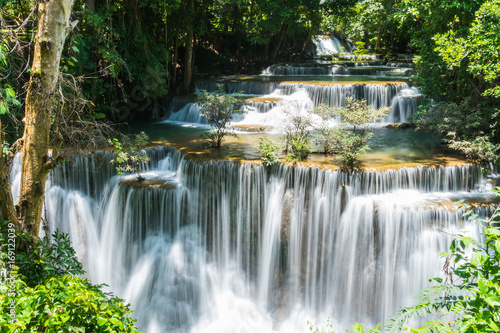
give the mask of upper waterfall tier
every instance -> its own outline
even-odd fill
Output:
[[[245,95],[256,96],[247,99],[246,105],[241,109],[245,112],[237,116],[233,121],[235,125],[260,125],[274,128],[283,122],[282,109],[296,105],[306,110],[310,110],[322,103],[337,107],[344,106],[346,97],[351,96],[358,100],[364,99],[370,105],[376,108],[383,107],[392,107],[389,116],[383,121],[394,123],[407,121],[414,116],[421,101],[420,94],[417,88],[410,88],[406,82],[394,81],[367,81],[363,82],[349,81],[271,81],[231,80],[227,79],[218,81],[201,81],[196,83],[196,90],[214,92],[222,84],[227,92],[232,93],[240,92]],[[201,108],[195,104],[195,98],[177,98],[173,97],[163,116],[166,121],[188,123],[205,124],[206,120],[201,115]]]
[[[349,41],[343,41],[339,38],[335,36],[325,36],[315,36],[312,40],[316,48],[316,55],[318,56],[325,55],[329,55],[343,53],[351,53],[355,49],[355,45]]]
[[[350,96],[358,100],[365,99],[369,105],[376,107],[390,106],[392,100],[401,90],[410,88],[406,82],[383,82],[379,83],[375,82],[360,83],[356,82],[322,82],[310,81],[258,82],[230,81],[223,83],[227,91],[231,93],[238,92],[242,92],[245,94],[252,94],[265,95],[273,93],[276,95],[290,95],[297,92],[301,89],[305,89],[315,106],[324,103],[333,106],[343,106],[345,102],[345,97]],[[197,83],[197,90],[216,91],[218,82],[212,81],[204,81]]]
[[[403,67],[389,66],[383,66],[381,62],[377,63],[364,64],[364,66],[358,66],[360,63],[351,63],[311,62],[313,63],[297,64],[278,64],[272,65],[263,70],[261,75],[266,76],[324,76],[353,75],[363,75],[381,77],[400,77],[407,78],[413,73],[413,69],[407,66]]]

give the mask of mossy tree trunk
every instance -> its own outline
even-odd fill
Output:
[[[55,89],[59,73],[59,67],[61,55],[66,38],[70,30],[70,17],[73,4],[73,0],[46,0],[40,2],[38,10],[39,16],[38,30],[35,40],[34,58],[25,103],[25,116],[24,120],[25,128],[22,143],[23,158],[22,163],[22,175],[18,213],[18,218],[21,225],[26,231],[37,239],[40,227],[41,221],[46,179],[49,172],[54,166],[57,157],[55,151],[49,158],[49,144],[51,125],[51,121]]]

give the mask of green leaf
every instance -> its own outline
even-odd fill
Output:
[[[100,317],[97,317],[97,323],[99,326],[103,326],[106,322],[107,324],[107,320],[102,317],[98,316]]]
[[[120,328],[120,330],[123,330],[123,323],[121,321],[114,317],[111,317],[109,320],[112,324]]]
[[[487,320],[487,324],[494,332],[498,332],[500,331],[498,326],[497,325],[493,320],[494,319],[490,318]]]
[[[468,248],[472,241],[472,238],[470,237],[461,237],[461,241],[463,242],[465,247]]]

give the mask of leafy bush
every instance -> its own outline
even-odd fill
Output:
[[[448,140],[448,146],[452,149],[462,152],[468,159],[473,161],[478,162],[494,163],[499,161],[500,144],[492,144],[487,136],[478,136],[473,141],[461,140],[456,140],[454,136]]]
[[[359,156],[369,150],[367,143],[373,134],[373,129],[371,124],[387,116],[389,109],[388,107],[375,109],[366,104],[365,100],[356,101],[351,97],[347,97],[345,107],[335,108],[335,112],[343,118],[343,122],[336,130],[333,134],[335,147],[338,152],[337,158],[343,163],[343,167],[351,171],[357,168],[359,161]],[[350,128],[345,125],[350,125]]]
[[[203,107],[202,116],[206,118],[213,131],[213,133],[206,135],[209,141],[209,147],[218,149],[220,148],[225,137],[229,135],[235,135],[227,125],[230,122],[235,111],[234,109],[239,102],[237,97],[241,94],[236,94],[230,95],[225,92],[222,84],[219,84],[216,93],[209,93],[204,90],[198,96],[198,104]]]
[[[419,111],[416,122],[417,129],[429,132],[444,134],[446,137],[445,142],[450,148],[461,152],[474,161],[486,164],[497,161],[498,155],[499,145],[492,142],[495,138],[490,133],[492,128],[498,128],[498,117],[495,117],[496,109],[487,103],[474,103],[471,98],[467,98],[460,103],[444,102],[434,106],[424,105]]]
[[[311,152],[311,150],[309,146],[311,137],[310,134],[310,128],[313,126],[309,115],[301,114],[300,107],[295,107],[293,108],[284,110],[286,118],[284,131],[285,135],[285,144],[286,160],[290,162],[294,162],[306,160]]]
[[[150,160],[149,156],[142,150],[149,142],[149,138],[145,132],[142,132],[131,137],[124,136],[121,142],[116,137],[109,141],[114,147],[115,154],[117,152],[117,157],[111,160],[111,164],[117,164],[116,169],[120,175],[124,172],[134,172],[138,174],[137,179],[141,180],[145,179],[140,175],[140,167]]]
[[[369,50],[365,48],[365,43],[362,41],[358,41],[354,44],[356,44],[356,48],[353,52],[353,54],[358,56],[360,55],[364,55],[369,53],[370,52]]]
[[[344,125],[340,125],[340,127],[333,132],[335,146],[338,152],[337,159],[343,164],[344,168],[352,171],[358,168],[359,160],[360,156],[370,150],[367,142],[373,134],[371,133],[364,133],[350,129]]]
[[[0,270],[10,274],[0,274],[0,326],[4,332],[137,332],[134,325],[135,320],[130,317],[131,312],[121,299],[102,291],[103,285],[92,285],[89,281],[77,276],[85,273],[72,246],[68,235],[57,231],[53,235],[51,239],[43,238],[36,242],[33,237],[22,232],[16,232],[14,224],[7,222],[0,222]],[[10,240],[15,240],[15,249],[9,248]],[[11,315],[11,309],[15,310],[15,321]],[[15,261],[11,267],[11,261]]]
[[[306,161],[309,156],[311,152],[309,145],[309,138],[305,139],[301,138],[293,138],[290,142],[290,149],[286,156],[286,160],[289,162]]]
[[[79,275],[84,274],[83,266],[79,262],[68,235],[60,232],[56,231],[50,240],[46,237],[42,238],[36,243],[33,237],[25,233],[16,233],[15,240],[15,264],[18,268],[17,272],[28,286],[33,286],[51,276],[68,274],[75,275]],[[5,244],[1,250],[1,262],[7,262],[8,257],[7,245],[9,241],[9,228],[12,232],[8,222],[0,222],[0,244]]]
[[[0,326],[10,332],[137,332],[134,325],[135,320],[130,317],[130,312],[120,299],[102,291],[102,285],[93,285],[84,279],[69,275],[59,275],[47,278],[45,282],[34,287],[29,287],[20,279],[16,281],[16,297],[11,297],[2,290],[3,295],[0,299],[0,308],[4,309],[0,316]],[[14,304],[17,316],[17,321],[11,322],[11,317],[5,312],[11,304]]]
[[[275,141],[269,138],[264,138],[260,140],[258,148],[260,153],[262,156],[263,161],[266,166],[272,165],[278,163],[280,160],[278,154],[278,153],[280,149],[280,145]]]

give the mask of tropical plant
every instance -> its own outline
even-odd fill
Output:
[[[34,237],[23,232],[18,232],[14,223],[0,221],[0,270],[5,273],[0,274],[0,326],[4,332],[137,332],[128,305],[124,305],[123,301],[109,293],[102,292],[104,285],[92,285],[89,281],[77,276],[85,273],[81,264],[78,260],[68,235],[57,231],[50,238],[42,238],[37,241]]]
[[[131,312],[122,300],[102,291],[103,285],[93,285],[84,279],[70,275],[61,275],[48,278],[44,282],[30,288],[20,278],[10,283],[15,283],[15,296],[13,297],[6,293],[4,288],[0,283],[0,324],[3,332],[121,332],[138,332],[134,325],[135,320],[130,317]],[[13,305],[16,312],[16,319],[12,321],[7,312],[8,308]]]
[[[225,92],[223,84],[218,84],[216,92],[210,94],[204,89],[198,96],[198,104],[203,108],[201,113],[203,117],[205,117],[213,132],[205,135],[209,142],[209,147],[219,149],[221,146],[223,141],[226,136],[235,136],[234,132],[227,126],[231,120],[235,111],[235,107],[240,103],[238,97],[240,94],[238,93],[230,95]]]
[[[143,149],[149,142],[149,137],[143,132],[138,133],[133,136],[124,136],[121,142],[117,137],[109,141],[114,147],[114,152],[117,154],[115,158],[111,160],[111,164],[117,164],[116,169],[120,175],[124,172],[134,172],[138,174],[136,178],[140,181],[145,180],[140,174],[141,166],[150,161],[150,158]]]
[[[369,50],[365,48],[365,43],[362,41],[358,41],[354,44],[356,44],[356,48],[353,52],[353,54],[358,56],[361,55],[365,55],[369,53]]]
[[[351,97],[347,97],[345,107],[341,107],[335,108],[335,112],[342,117],[343,122],[335,131],[333,135],[334,139],[334,145],[338,153],[337,158],[342,162],[345,169],[352,171],[358,167],[360,155],[366,152],[370,149],[367,143],[373,134],[373,128],[372,124],[387,116],[389,108],[385,107],[376,109],[367,104],[365,100],[356,100]]]
[[[297,106],[284,109],[285,119],[285,125],[284,129],[285,139],[285,145],[286,161],[293,162],[302,161],[306,160],[311,152],[310,145],[311,136],[310,130],[313,125],[309,114],[302,114],[301,109]]]
[[[427,314],[437,314],[439,318],[425,323],[419,327],[410,331],[415,332],[500,332],[500,206],[497,207],[488,219],[482,219],[472,212],[469,205],[459,201],[458,206],[466,210],[464,215],[470,220],[475,222],[481,231],[480,238],[474,238],[464,233],[456,234],[449,248],[450,252],[441,254],[446,260],[444,267],[445,279],[437,277],[430,280],[438,283],[421,291],[417,298],[417,305],[402,308],[386,323],[385,332],[401,332],[405,324],[413,318],[418,318]],[[495,191],[500,195],[500,187]]]
[[[280,145],[276,141],[266,137],[266,138],[261,139],[258,146],[259,151],[262,156],[263,163],[267,166],[272,165],[277,163],[280,161],[279,156],[278,154],[280,149]]]

